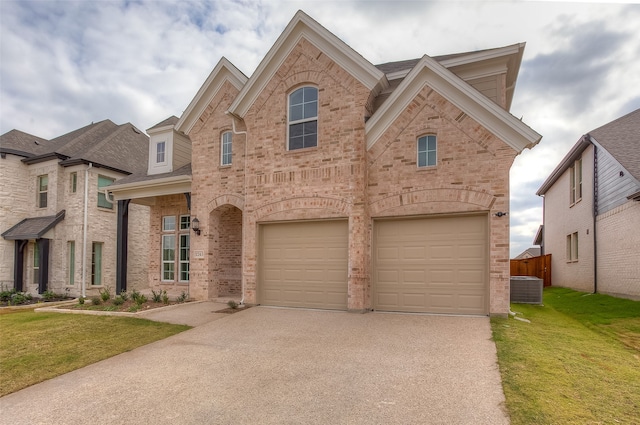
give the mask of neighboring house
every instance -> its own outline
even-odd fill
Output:
[[[515,259],[526,259],[536,257],[541,255],[541,249],[539,248],[532,247],[527,249],[514,258]]]
[[[543,237],[545,254],[552,254],[553,285],[569,287],[580,291],[597,292],[626,297],[640,299],[640,263],[637,258],[640,245],[640,150],[640,109],[594,130],[583,136],[573,147],[536,193],[544,198]]]
[[[368,310],[507,315],[509,308],[509,217],[509,171],[516,154],[537,144],[541,136],[509,113],[524,44],[433,58],[429,57],[375,66],[303,12],[297,13],[249,79],[224,57],[220,60],[179,120],[175,116],[150,129],[149,172],[128,177],[110,188],[116,199],[151,205],[150,286],[178,293],[182,291],[199,300],[235,295],[252,304],[364,311]]]
[[[12,288],[34,294],[49,291],[77,296],[97,294],[101,288],[115,289],[118,207],[105,193],[103,188],[130,174],[146,168],[148,137],[129,123],[120,125],[105,119],[51,140],[47,140],[14,129],[0,136],[0,211],[0,281],[5,289]],[[130,224],[144,231],[137,231],[128,256],[130,280],[137,282],[143,287],[147,287],[146,275],[149,216],[148,207],[137,206],[130,212]]]

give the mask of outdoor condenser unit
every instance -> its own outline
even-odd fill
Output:
[[[510,301],[515,303],[542,304],[543,280],[534,276],[512,276],[510,280]]]

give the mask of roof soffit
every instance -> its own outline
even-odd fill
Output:
[[[177,194],[187,193],[191,192],[191,175],[181,175],[179,176],[173,176],[147,181],[142,181],[122,184],[118,185],[117,183],[110,185],[108,190],[113,194],[115,200],[147,198]]]
[[[426,84],[510,146],[519,153],[526,148],[530,148],[539,142],[542,136],[485,96],[429,56],[425,55],[398,87],[366,123],[365,128],[367,136],[367,148],[370,149]]]
[[[299,42],[303,38],[315,46],[331,59],[361,82],[370,90],[377,94],[388,85],[385,74],[345,43],[302,11],[298,11],[259,65],[228,110],[236,116],[243,117],[291,52]]]
[[[248,80],[246,76],[240,71],[229,61],[223,56],[210,74],[207,79],[194,97],[181,117],[175,125],[175,130],[187,134],[191,131],[198,119],[226,81],[230,83],[240,91]],[[156,130],[160,131],[165,127]]]

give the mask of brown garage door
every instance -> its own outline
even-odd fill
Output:
[[[488,310],[487,235],[487,216],[483,215],[411,219],[379,220],[374,223],[374,306],[375,310],[414,312],[468,314],[486,314]]]
[[[333,221],[301,222],[266,224],[260,226],[259,289],[260,303],[266,305],[347,310],[348,224],[347,220]]]

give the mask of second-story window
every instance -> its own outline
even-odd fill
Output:
[[[314,87],[303,87],[296,90],[289,95],[288,126],[288,150],[293,150],[317,146],[318,122],[318,89]]]
[[[109,202],[107,199],[103,189],[107,186],[111,185],[115,180],[111,178],[99,175],[98,178],[98,204],[97,202],[98,207],[104,208],[113,209],[113,203]]]
[[[221,165],[230,165],[232,162],[232,132],[226,132],[222,134],[221,141]]]
[[[161,141],[163,142],[158,142],[156,145],[156,163],[160,164],[165,162],[166,141]]]
[[[418,167],[431,167],[437,165],[437,141],[435,135],[424,135],[426,136],[419,137],[417,143],[417,161]]]
[[[42,175],[37,178],[38,189],[37,196],[37,206],[40,208],[47,208],[48,180],[48,175]]]
[[[570,174],[570,206],[580,201],[582,197],[582,158],[576,160],[569,170]]]

